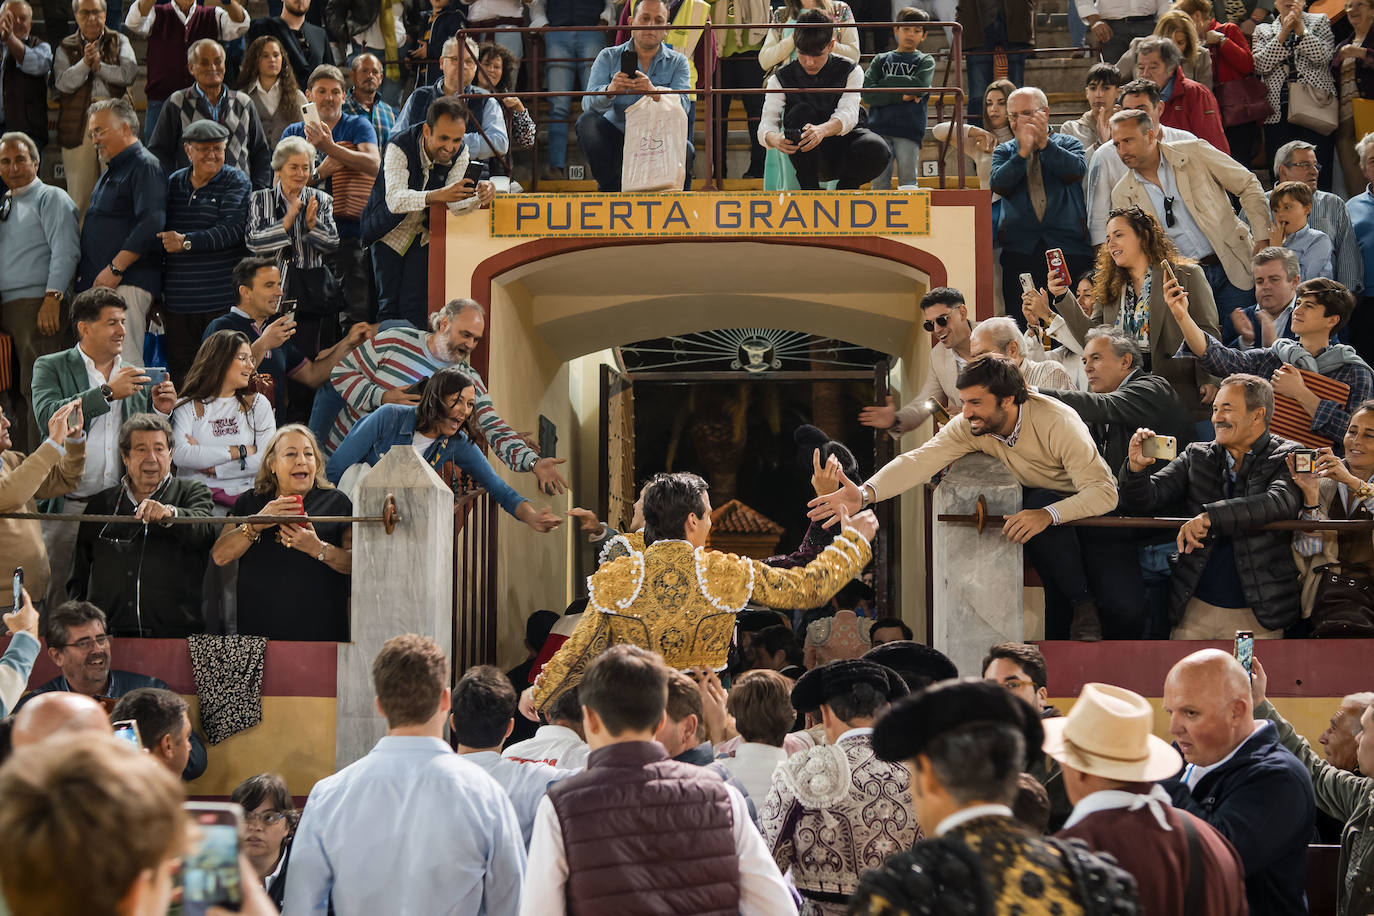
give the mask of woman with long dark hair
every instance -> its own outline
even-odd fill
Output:
[[[299,87],[293,70],[286,58],[282,45],[274,36],[260,36],[249,45],[240,68],[238,89],[252,98],[269,145],[275,147],[284,129],[290,124],[300,119],[300,114],[305,98]]]
[[[393,447],[410,447],[435,470],[450,462],[457,464],[480,486],[486,489],[504,510],[539,533],[555,529],[562,521],[547,508],[537,510],[497,475],[483,453],[473,444],[465,427],[475,405],[476,387],[472,379],[455,366],[439,370],[426,384],[418,405],[384,404],[355,424],[328,462],[325,476],[338,485],[352,466],[373,466]]]
[[[177,476],[201,481],[210,488],[219,506],[232,506],[237,496],[250,488],[260,466],[260,449],[277,429],[271,403],[252,386],[253,356],[249,340],[241,331],[221,330],[208,337],[202,344],[183,384],[182,396],[170,415],[173,429],[172,456],[177,468]]]
[[[1183,342],[1182,332],[1164,300],[1163,261],[1167,263],[1189,295],[1190,314],[1205,332],[1220,340],[1215,302],[1203,271],[1193,262],[1180,256],[1168,235],[1153,215],[1138,207],[1117,208],[1109,211],[1105,244],[1100,247],[1094,271],[1094,313],[1087,316],[1055,274],[1049,276],[1048,290],[1067,329],[1082,346],[1089,328],[1102,323],[1122,328],[1140,347],[1146,361],[1145,369],[1168,379],[1180,401],[1195,422],[1209,421],[1211,400],[1215,396],[1216,382],[1193,358],[1174,358]]]

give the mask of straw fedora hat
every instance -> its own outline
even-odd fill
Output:
[[[1056,760],[1086,774],[1127,782],[1154,782],[1173,776],[1182,768],[1183,762],[1178,752],[1167,743],[1152,734],[1153,709],[1145,698],[1124,688],[1098,683],[1087,683],[1067,716],[1044,720],[1044,752]]]

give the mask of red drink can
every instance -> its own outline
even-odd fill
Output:
[[[1064,286],[1071,289],[1072,282],[1062,249],[1055,248],[1047,250],[1046,255],[1047,265],[1050,275],[1057,275]]]

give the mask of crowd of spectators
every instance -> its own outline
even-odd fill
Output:
[[[586,92],[576,119],[567,100],[550,104],[548,178],[563,178],[570,123],[601,191],[619,190],[630,96],[672,93],[692,119],[699,22],[772,24],[717,32],[723,86],[777,90],[746,98],[750,176],[774,189],[916,184],[934,69],[928,21],[959,19],[972,57],[964,151],[993,200],[1000,314],[978,323],[956,288],[930,289],[918,307],[933,344],[927,380],[913,399],[865,408],[859,421],[898,438],[936,417],[934,436],[864,482],[843,444],[817,453],[811,532],[795,554],[749,565],[750,592],[791,612],[741,615],[728,666],[678,668],[652,652],[579,625],[566,645],[586,653],[555,685],[534,659],[552,621],[529,629],[530,662],[508,675],[482,665],[452,680],[443,650],[421,635],[391,639],[371,669],[387,735],[368,756],[317,784],[299,813],[281,776],[265,772],[242,783],[245,912],[595,912],[896,913],[1026,892],[1018,862],[1039,862],[1046,912],[1304,913],[1305,855],[1317,810],[1345,825],[1338,891],[1342,916],[1374,907],[1368,826],[1374,719],[1368,695],[1341,703],[1322,760],[1265,699],[1266,676],[1211,650],[1182,658],[1161,686],[1174,748],[1151,736],[1149,702],[1116,686],[1089,684],[1067,717],[1049,707],[1044,659],[1030,645],[996,645],[970,681],[895,618],[873,620],[845,586],[867,562],[877,524],[866,511],[976,451],[996,457],[1023,487],[1023,508],[1004,522],[1045,585],[1048,638],[1292,638],[1365,625],[1321,587],[1333,563],[1358,571],[1374,558],[1367,533],[1260,530],[1268,521],[1370,519],[1374,497],[1374,308],[1364,282],[1374,263],[1374,136],[1355,129],[1374,84],[1367,0],[1351,0],[1337,23],[1293,0],[1272,4],[1081,0],[1071,10],[1104,59],[1087,70],[1083,116],[1052,125],[1050,97],[1024,81],[1033,11],[1015,0],[887,8],[836,1],[545,3],[533,15],[552,25],[638,25],[615,45],[599,32],[547,33],[549,84]],[[0,519],[0,552],[27,573],[0,679],[11,757],[0,771],[0,885],[11,912],[162,913],[174,862],[193,842],[177,783],[206,771],[205,745],[187,703],[154,676],[112,668],[114,639],[226,633],[280,640],[348,641],[353,489],[394,446],[458,469],[537,534],[562,522],[519,492],[564,493],[562,470],[507,423],[470,358],[487,328],[483,306],[462,298],[429,313],[430,208],[441,203],[461,219],[518,188],[508,154],[536,142],[538,107],[496,93],[517,89],[529,50],[521,3],[284,1],[254,20],[241,2],[76,1],[45,6],[39,35],[27,0],[0,6],[0,329],[13,340],[16,397],[0,419],[0,511],[126,517],[128,521]],[[648,484],[632,532],[610,532],[586,512],[610,577],[660,542],[704,545],[710,505],[690,481],[669,515],[656,488]],[[1110,514],[1185,516],[1178,533],[1063,524]],[[51,93],[65,189],[40,179]],[[62,674],[25,692],[40,649]],[[101,733],[135,721],[143,755]],[[525,481],[513,488],[493,473],[482,444]],[[829,571],[823,601],[807,591],[838,553],[851,568]],[[129,96],[141,64],[148,73],[142,117]]]
[[[242,898],[235,910],[250,914],[483,912],[496,914],[710,912],[797,914],[969,912],[1306,914],[1311,889],[1337,898],[1339,916],[1358,916],[1374,905],[1366,830],[1374,753],[1374,695],[1357,693],[1339,700],[1317,753],[1267,699],[1268,673],[1257,656],[1250,675],[1232,655],[1210,648],[1180,657],[1160,685],[1171,743],[1151,733],[1157,713],[1145,696],[1107,683],[1086,683],[1066,716],[1050,704],[1050,672],[1039,648],[1023,642],[992,645],[978,670],[961,672],[940,652],[906,639],[879,640],[880,620],[872,640],[793,676],[739,654],[723,669],[674,670],[655,651],[615,639],[546,705],[534,736],[514,742],[522,686],[541,677],[538,663],[508,673],[477,665],[453,680],[444,652],[428,637],[402,634],[386,642],[371,664],[371,681],[387,732],[366,756],[314,784],[300,809],[281,775],[268,771],[246,778],[232,791],[241,857],[221,882]],[[52,622],[61,645],[48,648],[63,676],[30,691],[5,723],[0,770],[0,887],[9,913],[162,915],[178,863],[203,841],[180,784],[204,769],[204,752],[184,699],[151,678],[110,668],[111,643],[99,608],[71,601]],[[15,637],[0,666],[0,703],[13,707],[37,648],[38,612],[26,598],[4,621]],[[1319,812],[1341,828],[1341,853],[1333,888],[1317,888],[1306,864]],[[645,513],[661,520],[662,498],[650,486]],[[111,724],[136,736],[135,745],[111,737]],[[788,615],[764,611],[784,630]]]

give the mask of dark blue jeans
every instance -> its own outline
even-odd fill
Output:
[[[1242,290],[1232,284],[1229,280],[1223,266],[1219,264],[1202,266],[1204,274],[1212,291],[1218,315],[1218,326],[1224,338],[1227,328],[1232,327],[1230,314],[1237,308],[1243,309],[1255,303],[1253,290]]]
[[[429,246],[419,244],[418,239],[410,245],[404,255],[398,254],[388,245],[380,241],[372,245],[372,257],[379,295],[378,319],[382,321],[397,319],[403,320],[422,330],[428,329],[428,268]]]
[[[1012,52],[1030,50],[1033,46],[1026,43],[1012,43],[1007,41],[1004,23],[1000,19],[987,25],[984,31],[985,41],[983,47],[965,50],[969,81],[968,107],[969,123],[982,126],[983,97],[989,84],[993,81],[994,66],[993,51],[999,47],[1008,52],[1008,79],[1018,87],[1025,85],[1025,71],[1027,55]]]

